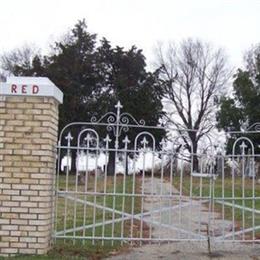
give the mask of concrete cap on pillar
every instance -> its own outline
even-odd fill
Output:
[[[31,96],[48,97],[52,97],[56,99],[60,104],[63,102],[63,94],[59,88],[51,81],[46,77],[10,77],[4,82],[0,83],[0,96]]]

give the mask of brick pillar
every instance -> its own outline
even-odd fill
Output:
[[[55,97],[34,96],[20,95],[1,95],[0,98],[0,255],[23,254],[45,254],[50,248],[51,242],[53,207],[53,197],[55,173],[55,166],[58,118],[58,105],[59,103]]]

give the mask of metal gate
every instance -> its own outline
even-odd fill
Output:
[[[243,138],[242,133],[233,141],[231,154],[216,153],[216,147],[212,146],[199,154],[187,154],[181,137],[171,138],[171,142],[160,141],[165,132],[172,133],[172,128],[146,126],[144,121],[139,122],[130,114],[121,112],[122,107],[119,102],[116,106],[116,113],[110,111],[98,120],[94,116],[90,122],[83,122],[72,123],[65,127],[61,132],[58,145],[58,168],[56,186],[56,206],[54,238],[58,239],[81,240],[83,244],[89,241],[93,243],[121,243],[128,242],[132,243],[174,241],[193,241],[260,242],[260,185],[257,178],[259,155],[255,153],[255,148],[248,135],[260,133],[255,129],[250,129]],[[195,155],[198,160],[198,167],[195,172],[193,162]]]

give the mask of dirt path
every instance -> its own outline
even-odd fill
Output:
[[[242,245],[232,245],[232,251],[230,251],[230,246],[222,246],[219,248],[215,248],[211,256],[208,255],[206,245],[196,242],[197,243],[185,242],[174,242],[172,243],[159,245],[157,244],[145,245],[138,248],[134,248],[128,252],[121,255],[114,256],[108,259],[119,260],[155,260],[159,259],[170,260],[203,260],[210,259],[243,260],[260,260],[260,245],[254,247],[250,246]]]
[[[151,226],[152,234],[152,238],[167,239],[171,238],[182,239],[192,239],[207,236],[207,223],[210,223],[209,232],[217,236],[221,236],[229,233],[232,226],[230,221],[221,219],[218,213],[210,213],[206,204],[208,202],[201,200],[190,200],[188,197],[180,196],[179,191],[166,182],[161,183],[160,179],[155,178],[152,182],[151,179],[146,179],[144,185],[144,193],[151,194],[162,195],[162,197],[147,197],[144,201],[144,211],[155,211],[152,215],[147,216],[143,219],[147,224]],[[160,246],[156,243],[147,244],[131,250],[123,255],[114,256],[109,259],[141,260],[146,259],[210,259],[214,257],[216,259],[249,259],[260,260],[260,245],[251,246],[243,244],[225,243],[217,243],[211,244],[211,252],[213,252],[210,257],[208,253],[208,242],[188,242],[162,242]],[[173,199],[166,196],[170,194],[174,194]]]
[[[153,198],[146,198],[144,202],[144,207],[146,211],[160,209],[160,212],[157,212],[145,218],[144,221],[158,223],[158,225],[152,225],[153,229],[153,237],[160,238],[192,239],[205,238],[208,232],[216,236],[229,233],[232,227],[232,223],[221,218],[218,213],[209,212],[209,206],[204,204],[209,202],[206,200],[191,200],[186,196],[180,195],[179,191],[169,184],[165,182],[161,183],[160,179],[155,178],[154,180],[148,179],[145,181],[144,188],[144,192],[148,194],[155,193],[162,196],[172,194],[174,195],[168,198],[166,197],[161,199],[157,197]],[[207,226],[209,222],[211,226]]]

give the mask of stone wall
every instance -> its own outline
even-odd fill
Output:
[[[55,171],[55,166],[58,118],[58,102],[52,97],[33,97],[11,96],[0,96],[0,255],[21,254],[44,254],[49,250],[51,242],[53,207],[53,199]]]

